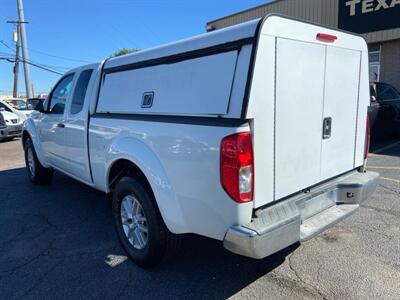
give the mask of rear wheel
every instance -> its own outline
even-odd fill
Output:
[[[176,241],[179,237],[169,232],[161,216],[152,193],[148,191],[137,181],[130,177],[123,177],[116,185],[113,197],[113,212],[117,235],[124,249],[131,259],[138,265],[142,267],[151,267],[159,263],[165,256],[171,245],[177,244]]]
[[[30,138],[27,138],[24,144],[25,156],[26,169],[29,177],[31,181],[35,184],[45,184],[50,182],[53,176],[53,170],[49,168],[45,168],[39,161],[35,152],[33,144]]]

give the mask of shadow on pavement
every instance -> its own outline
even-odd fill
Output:
[[[400,139],[388,138],[385,139],[383,138],[379,139],[375,139],[371,140],[370,150],[369,153],[391,156],[399,156],[400,158]]]
[[[150,270],[142,270],[128,260],[118,242],[114,231],[109,203],[103,194],[56,172],[52,184],[45,186],[33,186],[28,180],[23,168],[0,171],[0,203],[2,208],[0,212],[0,298],[26,297],[33,298],[98,298],[126,298],[130,297],[141,298],[226,298],[233,295],[284,262],[286,256],[295,249],[297,245],[288,248],[264,260],[254,260],[232,254],[223,248],[221,242],[193,235],[186,236],[179,255]]]

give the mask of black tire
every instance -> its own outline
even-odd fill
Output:
[[[32,183],[39,185],[46,184],[50,182],[52,180],[53,176],[53,169],[49,168],[45,168],[39,161],[36,154],[33,144],[30,138],[27,138],[24,144],[25,160],[26,168],[28,176]],[[33,170],[30,168],[28,160],[28,154],[30,150],[32,154],[33,167],[34,165]]]
[[[151,191],[147,191],[138,181],[130,177],[123,177],[116,185],[113,197],[113,204],[112,202],[114,223],[118,237],[124,249],[130,258],[139,266],[145,268],[152,267],[160,263],[169,252],[174,251],[179,247],[180,236],[171,233],[167,228],[163,220]],[[140,204],[146,220],[145,224],[148,230],[146,234],[147,241],[142,249],[136,249],[128,239],[122,224],[121,209],[122,200],[129,195],[133,196]]]

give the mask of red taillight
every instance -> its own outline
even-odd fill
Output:
[[[250,132],[242,132],[225,137],[221,142],[220,153],[220,173],[222,186],[232,199],[239,203],[248,202],[253,200],[254,171],[253,156],[252,137]]]
[[[370,121],[369,116],[367,116],[366,125],[365,145],[364,150],[364,159],[367,159],[368,154],[370,145],[371,131],[370,125]]]
[[[317,35],[317,39],[324,42],[334,42],[337,38],[338,37],[330,34],[322,33],[318,33]]]

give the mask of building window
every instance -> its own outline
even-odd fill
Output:
[[[375,82],[379,81],[380,73],[380,49],[378,50],[369,52],[369,74],[370,80],[371,82]]]

